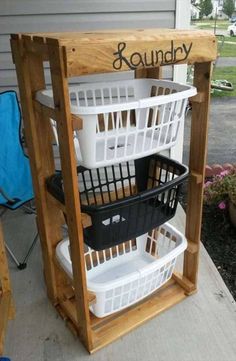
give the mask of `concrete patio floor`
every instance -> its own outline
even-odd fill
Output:
[[[46,291],[43,276],[40,246],[39,241],[29,261],[27,269],[19,272],[10,261],[9,264],[16,308],[16,318],[9,323],[5,346],[5,355],[10,357],[12,361],[73,361],[77,360],[106,361],[119,361],[123,360],[136,361],[236,361],[236,304],[203,246],[201,246],[199,281],[199,289],[197,293],[103,349],[95,354],[90,356],[79,341],[73,336],[46,297]],[[21,211],[8,212],[3,221],[5,239],[11,244],[17,239],[16,253],[21,254],[24,247],[29,244],[36,231],[34,216],[25,214]],[[182,231],[184,227],[184,213],[180,207],[174,222]]]

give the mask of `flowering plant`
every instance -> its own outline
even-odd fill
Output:
[[[229,199],[236,207],[236,168],[222,171],[219,175],[214,176],[212,179],[207,181],[204,186],[204,202],[209,205],[217,205],[221,209],[226,209],[228,205]]]

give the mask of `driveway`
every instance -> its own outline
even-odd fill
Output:
[[[236,97],[218,97],[211,99],[210,116],[209,130],[208,145],[208,149],[207,164],[211,165],[215,163],[219,164],[230,163],[236,163],[236,122],[235,118],[236,110]],[[184,149],[184,154],[183,159],[184,163],[188,164],[188,154],[191,119],[190,121],[191,117],[187,116],[185,124]]]

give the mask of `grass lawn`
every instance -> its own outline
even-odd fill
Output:
[[[214,91],[213,96],[236,96],[236,68],[234,67],[221,67],[217,68],[217,65],[216,67],[213,71],[213,80],[218,79],[225,79],[233,84],[234,90],[232,91]]]
[[[232,41],[235,44],[228,44],[227,41],[230,41],[231,42],[231,40],[225,40],[223,47],[220,51],[220,57],[236,57],[236,40]]]
[[[214,29],[215,25],[215,20],[203,19],[205,20],[201,20],[192,22],[192,26],[193,25],[197,26],[197,28],[202,29]],[[227,20],[217,20],[216,24],[216,28],[219,29],[223,29],[227,30],[228,27],[231,23]]]

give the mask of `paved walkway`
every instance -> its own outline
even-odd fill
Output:
[[[236,122],[235,118],[236,114],[236,97],[216,97],[211,99],[210,119],[209,126],[208,149],[207,163],[211,165],[215,163],[221,164],[228,163],[236,163]],[[191,120],[190,116],[188,116],[185,123],[184,148],[184,163],[188,164],[188,156],[189,144],[190,130]]]
[[[209,361],[236,361],[236,305],[218,272],[203,246],[201,248],[199,282],[199,292],[175,306],[93,355],[90,357],[79,341],[72,335],[47,299],[44,281],[39,242],[30,259],[27,269],[20,271],[16,270],[15,266],[10,265],[11,276],[16,306],[16,319],[9,322],[8,333],[6,339],[5,355],[10,357],[12,361],[112,361]],[[4,222],[5,237],[11,245],[17,237],[18,242],[14,245],[17,253],[21,254],[35,232],[34,216],[17,211],[13,215],[11,212]],[[184,212],[179,208],[175,223],[182,232],[184,228]]]

